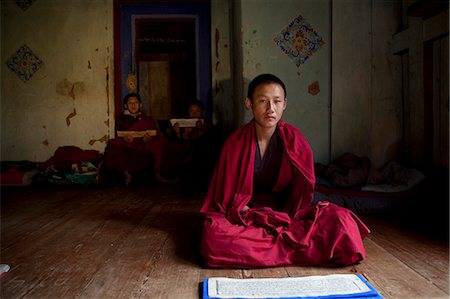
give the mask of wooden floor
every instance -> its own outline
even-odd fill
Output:
[[[0,298],[199,298],[201,294],[199,287],[205,277],[280,277],[338,273],[362,273],[385,298],[449,298],[449,250],[448,241],[429,237],[411,231],[410,227],[384,217],[361,215],[373,232],[364,242],[367,250],[367,260],[358,265],[340,268],[286,267],[263,269],[227,270],[207,269],[202,267],[198,249],[201,227],[201,218],[198,212],[203,195],[183,195],[166,187],[147,186],[126,188],[81,188],[75,189],[9,188],[1,190],[1,263],[10,265],[11,269],[0,277],[1,289]]]

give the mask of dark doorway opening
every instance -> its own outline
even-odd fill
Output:
[[[173,19],[149,18],[136,19],[135,27],[136,31],[136,45],[135,45],[137,73],[139,92],[143,100],[143,107],[145,112],[159,120],[185,116],[186,104],[189,100],[197,98],[197,71],[195,19],[191,18]]]

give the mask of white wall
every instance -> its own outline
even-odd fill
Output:
[[[57,147],[65,145],[73,145],[85,149],[94,149],[103,151],[107,141],[113,130],[114,115],[113,100],[114,73],[113,66],[114,51],[113,46],[113,2],[106,0],[85,1],[73,0],[37,0],[25,12],[11,0],[1,2],[1,62],[1,160],[19,160],[44,161],[52,156]],[[6,66],[6,62],[24,43],[43,61],[43,65],[28,81],[24,82]]]
[[[331,146],[332,156],[336,157],[346,152],[351,152],[358,155],[367,155],[370,149],[371,107],[371,91],[372,85],[371,74],[371,51],[372,47],[371,38],[371,1],[348,0],[350,1],[334,1],[332,14],[333,22],[332,33],[333,37],[332,56],[332,119]]]
[[[402,58],[392,53],[392,36],[400,29],[400,21],[398,18],[395,3],[387,1],[383,1],[379,3],[373,2],[372,9],[372,40],[371,79],[372,83],[371,94],[371,122],[370,141],[371,147],[368,153],[375,168],[378,168],[388,161],[394,160],[398,160],[402,154],[403,138],[402,67]]]
[[[332,63],[331,150],[331,158],[333,159],[346,152],[351,152],[357,155],[369,157],[375,168],[379,168],[386,162],[397,158],[401,151],[402,135],[402,107],[401,58],[392,54],[392,36],[399,29],[401,21],[396,13],[396,2],[386,1],[371,1],[347,0],[345,1],[333,1],[332,14]]]
[[[244,108],[243,103],[248,83],[257,75],[263,73],[272,73],[280,77],[286,85],[287,91],[288,106],[284,113],[283,119],[297,127],[309,141],[314,153],[315,160],[319,162],[327,162],[329,155],[329,112],[330,90],[330,6],[328,0],[309,1],[287,0],[272,1],[242,0],[242,62],[243,66],[242,73],[244,80],[243,94],[239,100],[238,105],[242,112]],[[322,38],[326,43],[303,64],[298,68],[292,60],[275,44],[274,39],[289,23],[300,14]],[[316,95],[308,94],[308,86],[315,81],[319,82],[320,92]],[[251,113],[247,111],[242,113],[241,124],[251,119]]]

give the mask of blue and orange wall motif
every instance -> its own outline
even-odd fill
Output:
[[[279,48],[292,60],[298,68],[303,64],[317,51],[326,43],[323,39],[301,15],[299,15],[290,22],[278,35],[274,37],[274,41]]]

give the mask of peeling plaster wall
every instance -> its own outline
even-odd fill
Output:
[[[243,93],[237,105],[240,109],[240,124],[245,123],[252,118],[251,112],[244,109],[243,103],[248,84],[258,74],[268,72],[278,76],[286,83],[288,104],[283,116],[284,120],[291,123],[299,129],[309,141],[313,150],[316,161],[326,163],[329,157],[329,130],[330,72],[330,4],[328,0],[311,1],[307,0],[287,0],[271,1],[243,0],[241,4],[242,16],[242,39],[243,75],[244,81]],[[324,40],[325,44],[304,63],[299,67],[274,43],[274,37],[280,33],[291,21],[300,14]],[[316,92],[310,93],[310,86],[315,83]]]
[[[402,125],[403,121],[402,84],[402,64],[401,57],[392,54],[392,36],[400,29],[400,21],[397,17],[399,12],[396,10],[395,3],[387,1],[383,1],[372,6],[372,25],[373,36],[372,49],[372,62],[371,77],[372,81],[371,100],[371,122],[370,141],[371,147],[368,155],[370,156],[374,167],[378,169],[388,161],[395,160],[399,160],[402,152],[402,146],[403,130]]]
[[[113,72],[113,2],[106,0],[85,1],[73,0],[44,0],[34,1],[30,7],[24,11],[13,0],[1,1],[1,56],[2,60],[1,97],[1,160],[19,160],[44,161],[51,157],[59,146],[72,145],[85,149],[94,149],[103,152],[107,141],[113,132],[114,115],[113,90],[114,83]],[[28,81],[23,81],[7,67],[6,62],[24,43],[44,62]]]
[[[233,16],[230,0],[222,0],[218,1],[211,1],[211,38],[212,44],[211,48],[212,68],[212,82],[213,112],[213,120],[216,125],[222,126],[230,131],[233,130],[234,125],[235,105],[233,89],[231,59],[231,42],[232,35],[230,23]]]
[[[397,156],[401,135],[401,91],[398,59],[391,54],[391,40],[399,22],[393,2],[362,1],[296,0],[212,0],[211,5],[212,69],[213,113],[214,121],[231,130],[248,121],[251,116],[243,104],[248,83],[255,76],[263,72],[274,72],[286,82],[288,94],[288,106],[283,118],[299,128],[310,142],[313,149],[316,162],[326,163],[346,151],[368,156],[376,167]],[[107,140],[114,133],[113,68],[113,2],[108,0],[81,1],[35,0],[25,12],[12,0],[1,1],[1,115],[1,160],[47,160],[59,146],[74,145],[84,149],[104,150]],[[301,14],[326,42],[310,59],[298,68],[289,57],[278,48],[273,39],[292,20]],[[24,82],[6,66],[6,61],[25,43],[44,63],[28,81]]]
[[[401,21],[395,11],[396,2],[389,1],[369,1],[348,0],[344,1],[333,1],[332,20],[332,34],[333,38],[332,55],[332,74],[331,160],[346,152],[352,152],[357,155],[370,157],[374,167],[378,168],[390,160],[397,159],[401,149],[402,128],[401,59],[392,54],[392,36],[398,30]]]

